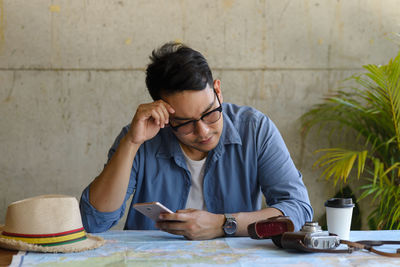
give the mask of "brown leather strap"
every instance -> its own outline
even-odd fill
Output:
[[[391,240],[387,241],[375,240],[359,240],[361,241],[356,241],[357,243],[364,244],[372,246],[380,246],[386,244],[399,244],[400,246],[400,241],[395,241]]]
[[[356,250],[366,250],[377,254],[382,256],[391,257],[400,257],[400,249],[397,249],[397,253],[390,253],[381,251],[374,248],[374,246],[378,246],[386,244],[400,244],[400,241],[369,241],[369,240],[353,242],[345,240],[341,240],[340,243],[348,246],[348,249],[317,249],[306,247],[304,243],[300,240],[297,240],[297,243],[294,248],[307,252],[332,253],[351,253]]]
[[[390,253],[381,251],[374,248],[374,246],[378,246],[386,244],[400,244],[400,241],[370,241],[368,240],[353,242],[345,240],[341,240],[341,244],[345,244],[349,247],[353,247],[359,249],[364,249],[371,252],[376,253],[376,254],[388,257],[400,257],[400,249],[397,249],[396,253]]]

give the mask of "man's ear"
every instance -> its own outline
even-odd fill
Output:
[[[221,81],[217,79],[215,80],[214,81],[214,89],[217,94],[219,99],[222,104],[223,102],[223,98],[221,88]]]

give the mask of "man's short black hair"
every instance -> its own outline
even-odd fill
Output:
[[[201,90],[206,88],[207,83],[211,88],[213,85],[213,80],[212,73],[204,56],[200,53],[180,43],[170,42],[165,44],[158,49],[153,51],[150,57],[151,62],[148,66],[146,72],[146,85],[153,100],[159,100],[163,94],[167,95],[186,90]]]

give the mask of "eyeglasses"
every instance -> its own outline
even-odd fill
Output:
[[[187,122],[174,126],[170,125],[171,128],[178,133],[186,135],[191,133],[195,130],[195,126],[196,122],[201,121],[208,125],[212,124],[216,122],[220,119],[222,111],[222,106],[219,99],[215,89],[213,89],[215,95],[220,106],[204,114],[199,118],[201,119],[187,121]]]

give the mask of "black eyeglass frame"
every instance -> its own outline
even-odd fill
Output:
[[[222,115],[222,105],[217,94],[215,90],[215,88],[213,88],[213,92],[214,92],[216,97],[219,104],[219,107],[216,108],[204,114],[198,119],[191,120],[184,123],[180,124],[176,126],[172,126],[170,123],[169,125],[174,131],[178,132],[178,129],[183,126],[191,123],[194,125],[193,130],[195,129],[195,123],[201,120],[202,121],[206,124],[209,125],[214,123],[218,121],[221,117],[215,121],[210,123],[207,123],[207,122],[203,120],[203,118],[211,114],[211,113],[219,111]],[[185,133],[183,134],[189,134],[193,132],[192,130],[191,132]]]

